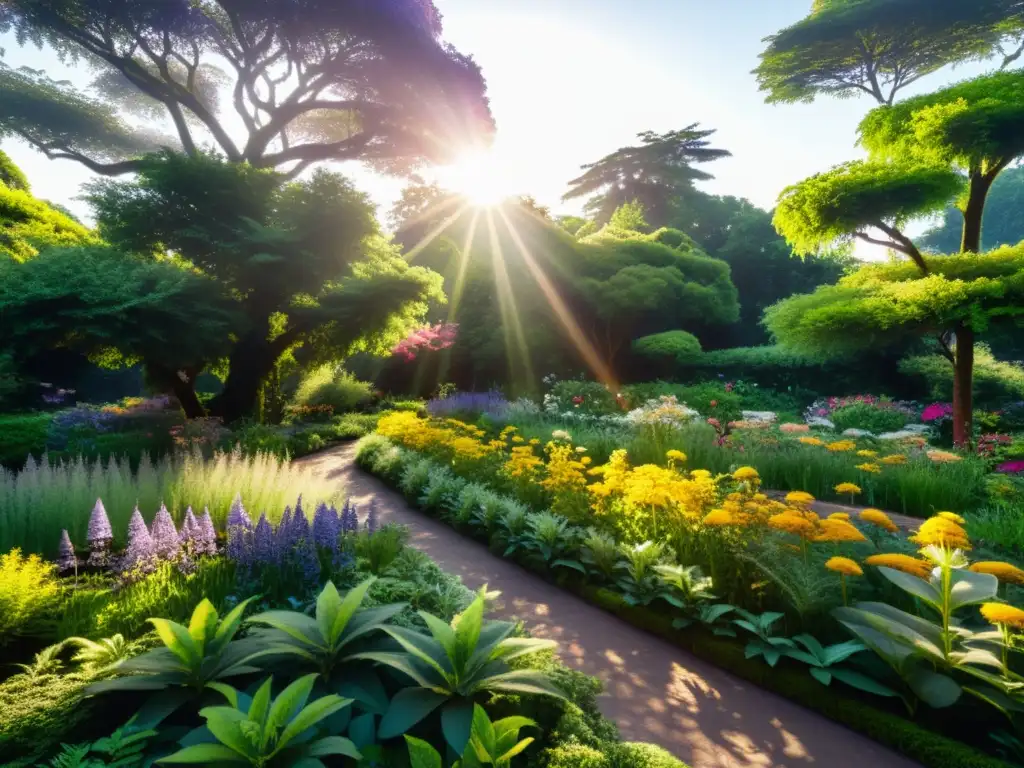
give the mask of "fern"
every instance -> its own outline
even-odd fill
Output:
[[[96,761],[87,758],[91,748],[91,744],[82,744],[72,745],[62,744],[62,752],[50,760],[48,764],[49,768],[92,768],[97,765]]]

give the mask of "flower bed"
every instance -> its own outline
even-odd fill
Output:
[[[136,766],[178,762],[275,766],[356,765],[441,765],[441,754],[471,754],[489,765],[503,755],[502,766],[575,766],[571,756],[584,749],[598,756],[593,768],[685,768],[680,762],[653,745],[623,743],[595,705],[600,683],[557,662],[553,641],[531,639],[510,623],[485,620],[488,593],[474,595],[422,554],[405,546],[405,529],[377,525],[371,508],[362,524],[348,503],[340,512],[320,505],[310,523],[299,504],[274,527],[264,515],[254,526],[238,498],[226,528],[208,550],[206,532],[196,538],[184,527],[176,552],[170,553],[172,522],[161,510],[150,527],[135,525],[127,550],[113,551],[102,511],[94,514],[92,543],[116,569],[59,578],[56,566],[13,552],[0,558],[1,662],[25,662],[21,671],[0,682],[0,753],[11,768],[40,764]],[[411,650],[423,649],[446,664],[446,675]],[[472,662],[480,655],[491,659],[485,666]]]
[[[842,693],[895,713],[901,700],[906,712],[948,732],[990,750],[998,745],[978,740],[977,729],[995,714],[970,693],[987,684],[1013,697],[1017,678],[1006,641],[1024,622],[1024,612],[999,602],[1007,597],[1020,604],[1024,570],[978,552],[972,565],[965,556],[971,545],[958,517],[948,512],[928,519],[910,541],[901,538],[885,514],[874,509],[855,521],[840,513],[823,520],[807,510],[811,495],[791,492],[783,503],[761,495],[757,471],[747,466],[725,478],[682,467],[685,457],[674,451],[666,466],[631,466],[621,452],[605,465],[591,468],[564,439],[546,445],[547,463],[557,465],[554,472],[542,470],[543,460],[516,462],[532,486],[546,490],[550,508],[516,490],[514,468],[502,466],[491,485],[477,461],[494,462],[503,454],[498,440],[491,440],[487,455],[446,457],[436,452],[429,426],[420,426],[412,439],[391,425],[392,437],[408,447],[406,451],[380,438],[367,439],[360,451],[360,464],[394,484],[424,509],[482,537],[495,548],[558,581],[615,592],[625,604],[673,616],[675,628],[700,627],[715,634],[744,636],[746,658],[760,658],[770,667],[805,668],[817,682],[841,687]],[[932,669],[927,687],[916,682],[917,669]],[[975,661],[960,661],[968,648],[981,650]],[[987,620],[995,622],[1002,633],[986,634]],[[578,481],[591,471],[597,482]],[[837,492],[857,492],[848,485]],[[449,424],[436,429],[461,429]]]

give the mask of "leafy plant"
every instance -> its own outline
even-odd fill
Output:
[[[314,666],[326,679],[330,679],[337,667],[357,657],[353,652],[353,643],[375,631],[385,628],[384,623],[407,607],[404,603],[393,604],[359,610],[360,606],[375,578],[370,577],[351,589],[342,598],[333,583],[329,581],[317,598],[314,617],[294,611],[273,610],[258,614],[249,619],[249,623],[271,627],[256,635],[255,639],[273,652],[296,658],[303,665]]]
[[[897,696],[896,692],[880,683],[870,677],[854,670],[836,666],[851,656],[867,649],[865,645],[857,641],[849,641],[823,647],[818,640],[809,634],[800,634],[791,639],[803,649],[795,647],[785,650],[785,655],[808,665],[810,675],[827,687],[834,678],[860,690],[884,696]]]
[[[82,664],[83,668],[91,671],[98,672],[110,669],[135,655],[139,647],[139,643],[128,641],[122,634],[118,633],[112,636],[95,641],[82,637],[72,637],[67,639],[66,644],[76,645],[79,649],[73,657],[72,661]]]
[[[790,638],[773,636],[772,627],[784,614],[770,611],[759,614],[754,614],[741,608],[735,608],[736,612],[742,617],[731,620],[735,625],[754,635],[755,639],[749,641],[745,649],[745,655],[747,659],[762,656],[769,665],[774,667],[783,654],[796,647],[794,643]]]
[[[519,732],[523,727],[536,726],[534,721],[524,717],[512,716],[492,723],[486,712],[479,704],[474,704],[470,740],[460,762],[455,763],[454,768],[480,768],[484,765],[492,765],[496,768],[509,768],[513,758],[523,752],[535,740],[531,737],[519,740]],[[409,752],[411,768],[442,768],[442,756],[427,742],[405,734],[405,739]]]
[[[88,694],[136,690],[156,690],[181,686],[200,691],[213,682],[259,671],[250,663],[275,652],[256,638],[233,639],[241,626],[245,609],[254,597],[241,602],[221,620],[212,603],[205,599],[194,609],[188,628],[164,618],[149,619],[164,647],[155,649],[123,662],[117,668],[118,677],[91,684],[87,690]]]
[[[91,744],[63,745],[62,752],[49,762],[50,768],[133,768],[144,764],[144,753],[150,740],[157,735],[156,731],[148,728],[144,729],[134,724],[136,719],[134,717],[123,726],[114,731],[110,736],[101,738]]]
[[[63,642],[45,648],[35,654],[31,663],[27,664],[15,664],[16,667],[22,670],[20,674],[34,680],[47,675],[55,674],[62,668],[63,664],[58,655],[66,648]]]
[[[474,707],[473,697],[486,692],[502,692],[548,695],[564,699],[564,694],[554,686],[546,674],[530,669],[511,670],[506,663],[517,657],[556,647],[554,641],[510,637],[515,627],[510,622],[483,622],[486,594],[482,589],[469,607],[450,624],[426,612],[419,613],[431,633],[426,635],[411,629],[393,626],[383,628],[406,652],[369,651],[355,656],[384,664],[411,678],[419,686],[402,689],[393,698],[380,724],[377,736],[382,739],[392,738],[404,733],[441,706],[442,733],[457,755],[463,753],[470,739]]]
[[[61,590],[57,578],[56,567],[34,555],[23,556],[20,550],[16,548],[0,556],[0,646],[19,636],[37,634],[42,630],[42,623],[47,613],[53,609]],[[0,469],[0,482],[4,472]]]
[[[582,558],[586,564],[609,580],[613,580],[621,559],[621,552],[615,539],[609,534],[590,528],[582,545]]]
[[[578,560],[578,550],[579,532],[565,518],[550,512],[541,512],[527,515],[528,530],[506,549],[506,557],[518,548],[524,549],[530,559],[537,561],[550,570],[557,568],[570,568],[585,574],[587,568]]]
[[[241,706],[244,701],[237,690],[226,684],[216,684],[216,689],[228,699],[230,706],[206,707],[199,711],[216,742],[191,744],[156,762],[171,764],[216,764],[220,762],[240,763],[267,768],[301,766],[312,768],[324,765],[320,757],[339,755],[359,760],[363,757],[350,739],[335,735],[316,738],[316,726],[326,718],[350,705],[352,700],[335,695],[327,695],[307,704],[317,673],[300,677],[283,690],[275,699],[271,699],[272,677],[267,678],[253,696],[246,710]]]
[[[711,630],[713,634],[720,636],[735,637],[737,633],[733,627],[722,623],[722,619],[730,613],[737,610],[735,606],[728,604],[705,604],[699,604],[693,617],[684,617],[676,618],[673,622],[673,628],[684,628],[691,625],[696,620]]]
[[[408,529],[400,525],[388,524],[373,532],[361,534],[355,538],[355,549],[357,556],[365,561],[367,570],[374,575],[381,575],[401,553],[408,539]]]
[[[618,567],[626,572],[626,577],[618,579],[618,585],[623,593],[624,599],[629,605],[648,605],[655,599],[665,594],[664,583],[655,567],[663,561],[666,548],[664,544],[648,541],[638,545],[620,544],[620,551],[624,558]]]
[[[705,577],[699,566],[655,565],[654,568],[663,582],[674,590],[674,592],[663,593],[662,598],[671,604],[682,609],[688,608],[697,603],[715,599],[715,595],[711,591],[713,583],[712,577]]]

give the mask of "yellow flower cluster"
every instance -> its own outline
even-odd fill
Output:
[[[863,509],[859,515],[860,519],[866,522],[881,528],[892,533],[898,532],[899,529],[887,514],[880,510],[874,509]]]
[[[861,493],[861,488],[853,483],[846,482],[838,484],[834,488],[836,493],[844,495],[848,494],[851,495],[856,495]]]
[[[907,463],[907,457],[902,454],[891,454],[880,459],[880,463],[888,465],[902,465]]]
[[[995,576],[1001,583],[1024,584],[1024,570],[1008,563],[996,561],[979,561],[971,565],[968,570],[973,572],[989,574]]]
[[[909,538],[911,541],[923,547],[934,546],[964,550],[968,550],[972,548],[965,529],[955,521],[941,516],[936,515],[922,523],[916,535]]]
[[[999,603],[984,603],[981,607],[981,613],[984,618],[993,624],[1002,625],[1019,629],[1024,629],[1024,610],[1019,609],[1010,605]]]
[[[867,473],[873,474],[877,474],[881,472],[881,467],[876,463],[864,463],[855,466],[855,468]]]
[[[933,463],[952,463],[961,461],[962,457],[954,453],[936,450],[926,451],[927,456]]]
[[[892,568],[916,576],[922,579],[927,579],[932,569],[932,565],[928,562],[909,555],[892,553],[872,555],[865,559],[865,564]]]
[[[835,556],[826,561],[825,566],[828,569],[847,576],[863,576],[863,571],[858,563],[849,558],[839,556]]]
[[[826,444],[822,440],[816,437],[805,436],[798,438],[799,442],[806,445],[817,446],[823,446]]]
[[[856,442],[849,440],[841,440],[827,444],[826,449],[832,452],[848,452],[856,449]]]

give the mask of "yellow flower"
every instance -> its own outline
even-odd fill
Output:
[[[1024,584],[1024,570],[1008,563],[996,561],[980,561],[971,565],[968,570],[978,573],[983,573],[993,575],[1000,581],[1005,583]]]
[[[770,517],[767,522],[770,527],[805,538],[808,538],[814,534],[815,530],[815,525],[806,518],[791,512],[786,512]]]
[[[585,456],[580,459],[580,463],[581,463],[585,466],[589,465],[593,462],[592,461],[591,457],[587,456]]]
[[[842,440],[830,443],[826,446],[828,451],[835,452],[846,452],[854,450],[857,444],[853,441],[847,440]]]
[[[891,454],[880,459],[881,463],[889,465],[901,465],[907,463],[907,457],[902,454]]]
[[[818,531],[813,540],[817,542],[856,542],[865,541],[866,537],[853,525],[847,521],[828,518],[819,523]]]
[[[916,576],[922,579],[928,579],[933,567],[928,562],[909,555],[892,553],[893,554],[877,554],[866,557],[865,564],[890,568]]]
[[[806,445],[815,446],[824,446],[825,444],[822,440],[816,437],[798,437],[799,442]]]
[[[863,572],[860,566],[853,559],[837,556],[829,559],[825,564],[826,568],[835,572],[848,576],[862,576]]]
[[[511,441],[515,443],[523,443],[524,439],[520,436],[516,435],[511,438]]]
[[[1019,629],[1024,629],[1024,611],[1013,606],[1000,603],[986,603],[981,606],[981,613],[984,618],[993,624],[1010,626]]]
[[[855,495],[861,493],[861,488],[853,483],[845,482],[839,484],[834,487],[836,493],[845,495],[846,494]]]
[[[872,463],[864,463],[854,467],[864,472],[876,474],[881,472],[881,468],[878,464]]]
[[[712,476],[710,471],[703,469],[697,469],[690,472],[691,479],[699,481],[703,481],[710,480]]]
[[[925,547],[932,545],[967,550],[972,549],[965,530],[955,522],[939,516],[933,516],[921,524],[920,528],[915,536],[910,537],[910,541]]]
[[[955,513],[947,511],[941,511],[936,513],[938,517],[946,519],[956,523],[961,526],[966,525],[966,520],[961,516]]]
[[[666,454],[667,459],[671,461],[685,462],[687,460],[687,456],[683,452],[676,449],[669,449]]]
[[[760,479],[758,471],[754,468],[749,466],[743,466],[734,471],[732,475],[733,479],[740,481],[755,481]]]
[[[528,444],[532,446],[535,446],[540,444],[540,440],[536,438],[535,438],[528,440]]]
[[[786,495],[785,500],[790,503],[800,505],[809,504],[815,501],[815,498],[809,493],[802,491],[792,491]]]
[[[738,521],[734,517],[728,510],[722,509],[714,509],[703,518],[703,523],[708,526],[723,526],[736,525]]]
[[[864,449],[865,450],[858,450],[855,455],[866,458],[872,458],[877,456],[877,452],[872,450],[868,450]]]
[[[962,457],[954,453],[943,451],[932,450],[926,452],[927,457],[934,463],[950,463],[962,461]]]
[[[844,521],[849,522],[850,518],[849,514],[840,512],[836,512],[829,515],[827,519]]]
[[[875,509],[865,509],[861,511],[859,516],[862,521],[869,523],[893,533],[898,532],[899,529],[885,512]]]

